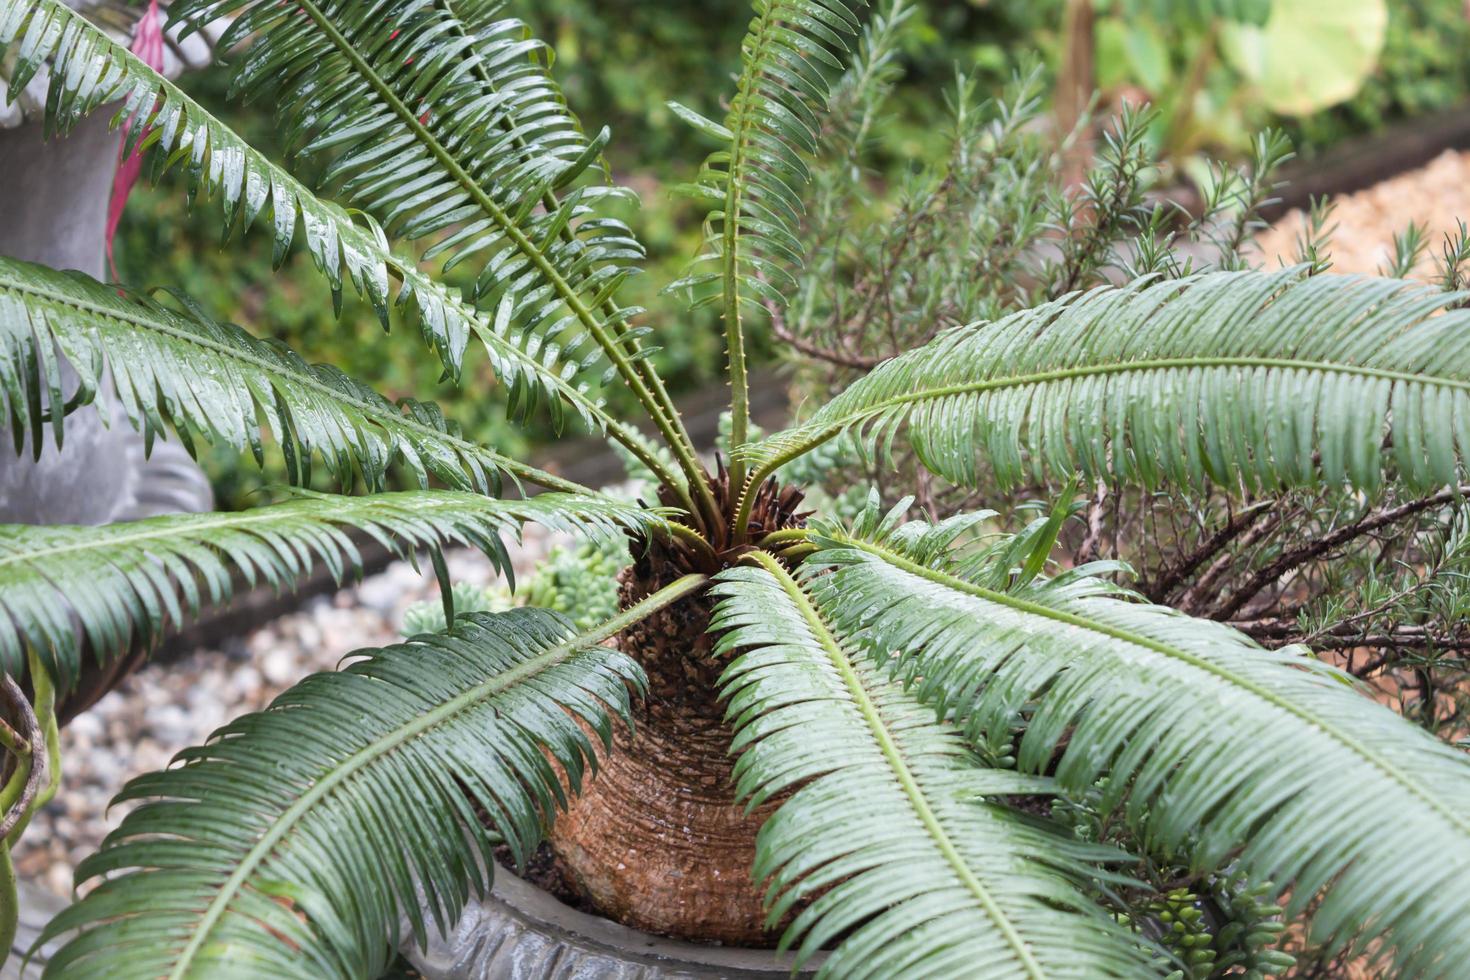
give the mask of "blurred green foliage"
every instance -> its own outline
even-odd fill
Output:
[[[617,139],[609,155],[616,172],[633,170],[686,180],[701,161],[704,149],[665,104],[672,98],[717,119],[739,64],[738,39],[751,17],[751,0],[522,0],[511,4],[516,13],[557,50],[556,72],[570,103],[589,127],[610,124]],[[908,26],[904,41],[902,90],[895,103],[902,109],[888,120],[899,138],[886,140],[898,155],[918,156],[933,148],[932,125],[945,117],[940,92],[960,65],[983,85],[998,89],[1055,23],[1062,0],[934,0],[922,6]]]
[[[1221,55],[1218,42],[1227,21],[1207,16],[1165,12],[1168,8],[1141,0],[1096,0],[1096,80],[1105,104],[1127,97],[1148,99],[1161,109],[1151,137],[1162,155],[1187,171],[1201,171],[1200,153],[1237,159],[1246,151],[1254,134],[1267,126],[1284,129],[1303,157],[1319,156],[1343,139],[1378,130],[1390,123],[1454,107],[1470,93],[1470,60],[1464,55],[1470,42],[1470,11],[1462,0],[1394,0],[1388,3],[1388,30],[1376,68],[1350,100],[1304,117],[1277,115],[1266,108],[1258,96]],[[1053,34],[1048,52],[1054,61],[1064,41]]]
[[[1470,9],[1463,0],[1392,0],[1385,48],[1377,71],[1354,99],[1321,113],[1293,122],[1286,128],[1305,156],[1322,154],[1342,138],[1379,129],[1392,122],[1450,108],[1463,102],[1470,91]]]

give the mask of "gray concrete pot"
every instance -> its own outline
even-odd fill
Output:
[[[693,980],[771,980],[792,975],[791,958],[771,951],[700,945],[653,936],[568,907],[554,897],[502,869],[497,869],[492,896],[482,901],[472,901],[449,936],[433,936],[426,951],[411,943],[404,951],[407,958],[428,980]],[[804,975],[820,966],[820,956],[809,963]]]

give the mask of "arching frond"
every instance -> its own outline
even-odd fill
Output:
[[[698,257],[687,275],[668,288],[694,290],[697,305],[722,303],[733,394],[731,447],[745,444],[748,424],[747,383],[741,317],[746,307],[784,303],[784,295],[796,286],[790,267],[799,265],[804,249],[796,237],[802,208],[798,187],[810,178],[803,156],[816,151],[820,113],[829,95],[829,74],[841,68],[847,40],[861,28],[854,11],[864,5],[862,0],[755,0],[755,16],[742,43],[742,69],[723,128],[706,121],[704,129],[727,143],[703,162],[691,191],[710,205],[704,253]]]
[[[199,433],[264,458],[260,421],[282,447],[292,481],[306,483],[315,456],[319,454],[342,484],[350,486],[356,471],[371,489],[382,487],[388,468],[401,459],[425,486],[431,476],[456,488],[498,493],[501,472],[573,493],[586,489],[491,451],[464,436],[434,403],[408,400],[397,406],[332,366],[309,364],[280,343],[260,341],[238,327],[214,321],[184,297],[178,310],[141,293],[119,291],[82,275],[0,257],[0,388],[17,453],[29,435],[33,451],[40,452],[47,416],[59,442],[64,435],[64,415],[42,407],[43,393],[56,405],[63,404],[57,354],[64,355],[80,377],[74,402],[90,402],[108,370],[124,407],[149,444],[170,425],[190,448]]]
[[[809,421],[752,447],[748,456],[761,475],[828,439],[853,430],[868,449],[894,438],[902,425],[924,465],[954,482],[973,484],[987,465],[1002,484],[1015,484],[1030,475],[1082,472],[1152,485],[1168,482],[1268,488],[1346,482],[1368,490],[1379,485],[1388,460],[1411,487],[1456,482],[1470,441],[1470,311],[1456,310],[1439,315],[1456,297],[1404,281],[1288,271],[1212,274],[1094,291],[1002,318],[949,331],[929,344],[880,366],[815,413]]]
[[[327,162],[324,179],[345,201],[373,215],[390,235],[416,240],[447,234],[430,249],[450,265],[474,261],[477,300],[491,306],[512,297],[520,326],[580,369],[619,351],[615,327],[597,313],[598,305],[631,271],[642,250],[623,223],[593,212],[592,204],[608,190],[583,178],[598,160],[606,135],[587,141],[546,72],[547,52],[516,20],[496,19],[499,0],[445,0],[407,4],[304,0],[285,6],[271,0],[180,0],[170,6],[170,19],[201,24],[222,16],[235,18],[219,44],[223,49],[249,38],[235,76],[235,92],[271,100],[289,140],[301,153]],[[541,207],[546,192],[567,191],[552,211]]]
[[[818,114],[825,108],[832,73],[840,70],[849,39],[861,30],[855,11],[865,5],[861,0],[756,0],[756,14],[742,43],[742,70],[723,126],[705,122],[706,131],[728,144],[706,158],[691,191],[713,205],[705,251],[687,277],[669,288],[700,289],[703,303],[724,302],[726,311],[767,301],[783,304],[785,290],[795,285],[789,269],[799,263],[804,247],[795,239],[801,213],[799,187],[810,178],[803,156],[815,152],[820,125]],[[721,289],[712,293],[699,288],[721,282]]]
[[[401,915],[421,943],[428,928],[452,924],[468,897],[488,890],[493,845],[503,841],[524,862],[567,797],[561,773],[574,793],[595,757],[586,727],[610,741],[611,714],[626,715],[629,685],[641,685],[642,673],[632,660],[599,644],[620,629],[700,585],[692,575],[593,630],[578,635],[559,614],[532,608],[463,617],[450,635],[434,634],[371,652],[341,672],[311,675],[265,709],[229,724],[203,746],[183,751],[173,768],[129,782],[117,799],[144,801],[76,872],[80,880],[106,879],[47,926],[43,941],[71,934],[46,965],[51,978],[285,978],[354,980],[379,976],[402,940]]]
[[[507,575],[510,567],[500,537],[527,522],[597,535],[619,534],[623,530],[649,531],[661,524],[657,513],[609,498],[544,494],[528,500],[506,501],[450,491],[416,491],[353,497],[308,493],[288,501],[241,512],[169,515],[105,526],[0,525],[0,670],[19,675],[27,646],[38,651],[63,688],[69,687],[78,671],[82,636],[101,661],[125,651],[136,638],[149,645],[167,629],[180,627],[204,602],[219,603],[231,597],[233,570],[285,590],[320,562],[340,581],[361,563],[347,530],[363,530],[400,555],[411,556],[416,549],[458,544],[479,547]]]
[[[1133,601],[1082,569],[1047,579],[1013,579],[1009,541],[963,559],[949,550],[964,523],[881,525],[869,517],[853,532],[827,527],[803,569],[821,612],[841,630],[860,636],[869,658],[890,665],[911,691],[999,757],[1014,755],[1021,771],[1051,771],[1070,792],[1084,792],[1106,776],[1102,807],[1123,816],[1145,841],[1203,871],[1224,865],[1291,890],[1291,913],[1323,894],[1312,920],[1314,937],[1331,947],[1373,940],[1392,952],[1404,977],[1459,976],[1470,953],[1470,936],[1451,926],[1470,911],[1461,883],[1470,868],[1470,759],[1353,689],[1350,679],[1298,650],[1266,651],[1224,625]]]
[[[1078,843],[993,801],[997,796],[1047,791],[1047,781],[977,767],[951,726],[939,721],[837,634],[803,591],[775,560],[760,554],[762,567],[725,571],[713,588],[723,597],[712,618],[723,650],[745,649],[725,670],[721,682],[735,727],[737,793],[755,804],[792,787],[800,787],[760,829],[754,873],[758,881],[769,878],[772,924],[806,900],[781,942],[800,945],[802,960],[836,939],[818,977],[1139,977],[1153,973],[1144,947],[1084,895],[1078,882],[1100,874],[1093,862],[1118,858],[1118,852]]]
[[[47,130],[62,133],[103,106],[124,105],[114,118],[126,126],[128,141],[156,147],[159,161],[181,166],[190,198],[217,197],[222,207],[225,230],[246,229],[268,215],[277,263],[283,262],[299,239],[337,294],[346,282],[373,306],[386,329],[393,304],[412,318],[452,375],[457,376],[470,337],[481,340],[500,381],[506,386],[513,412],[525,413],[543,400],[559,426],[565,405],[590,427],[605,428],[613,422],[584,386],[567,379],[560,351],[526,335],[513,321],[510,303],[488,315],[393,252],[377,225],[369,219],[359,226],[343,208],[317,197],[282,168],[271,162],[180,90],[80,16],[54,0],[16,0],[0,18],[0,65],[7,50],[17,59],[9,74],[11,92],[17,91],[37,72],[48,69]],[[395,299],[390,283],[395,278],[399,284]]]

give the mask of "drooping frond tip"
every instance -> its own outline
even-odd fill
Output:
[[[1010,550],[1004,541],[966,557],[953,552],[956,524],[868,524],[863,529],[825,528],[802,570],[818,610],[846,635],[858,638],[863,656],[997,758],[1010,757],[1022,772],[1051,772],[1067,792],[1082,795],[1106,780],[1100,806],[1127,822],[1146,846],[1202,872],[1229,865],[1256,881],[1272,881],[1292,893],[1289,916],[1315,900],[1313,942],[1394,956],[1404,976],[1458,977],[1470,950],[1465,931],[1443,928],[1467,914],[1464,891],[1452,885],[1470,871],[1470,761],[1453,749],[1353,688],[1342,675],[1298,650],[1268,652],[1229,627],[1137,601],[1083,570],[1017,584]],[[1409,880],[1394,870],[1428,847],[1437,859]],[[1383,882],[1399,882],[1386,900]]]

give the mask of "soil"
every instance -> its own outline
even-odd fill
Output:
[[[599,914],[595,906],[574,884],[569,869],[558,859],[549,842],[543,841],[537,848],[524,869],[517,869],[508,847],[502,845],[493,851],[498,865],[531,884],[551,895],[564,904],[581,912],[594,915]]]

